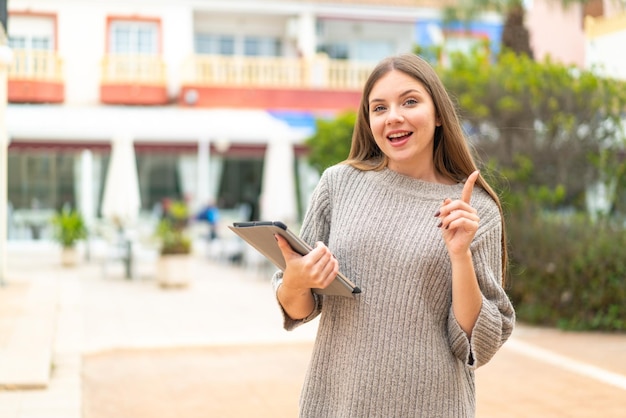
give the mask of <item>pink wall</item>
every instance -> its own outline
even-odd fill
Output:
[[[585,63],[585,40],[583,28],[581,6],[577,4],[569,6],[565,11],[557,0],[533,0],[527,2],[526,25],[530,32],[530,42],[536,59],[542,61],[548,55],[555,61],[568,65],[573,64],[582,68]]]

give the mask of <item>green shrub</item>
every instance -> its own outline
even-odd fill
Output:
[[[87,238],[87,228],[82,216],[79,212],[65,208],[54,215],[52,219],[52,223],[54,230],[53,238],[65,248],[71,248],[75,246],[78,241]]]
[[[187,205],[181,201],[168,201],[167,205],[164,209],[164,217],[160,221],[157,226],[155,233],[160,242],[161,246],[160,254],[164,255],[185,254],[191,253],[192,247],[192,240],[188,233],[187,229],[189,216],[189,211]]]
[[[308,163],[320,173],[325,169],[346,159],[350,150],[353,130],[356,119],[356,112],[352,111],[347,111],[337,116],[335,119],[316,119],[316,129],[314,135],[306,140],[306,144],[309,148]]]
[[[528,183],[535,166],[529,157],[517,155],[514,167],[500,168],[492,161],[483,167],[482,172],[500,193],[505,215],[509,254],[509,273],[507,291],[515,306],[518,319],[523,322],[539,325],[557,326],[563,329],[584,330],[626,331],[626,228],[619,216],[606,216],[595,222],[588,213],[577,212],[569,206],[563,204],[566,194],[563,186],[559,184],[553,187]]]
[[[535,212],[528,210],[515,212],[507,215],[507,230],[509,235],[511,268],[508,290],[520,320],[528,323],[560,327],[564,329],[626,331],[626,258],[624,254],[626,247],[626,229],[606,222],[593,223],[587,216]]]

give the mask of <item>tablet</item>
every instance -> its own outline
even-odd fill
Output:
[[[278,234],[285,238],[289,243],[294,251],[302,255],[307,254],[312,248],[291,231],[287,227],[284,223],[277,221],[256,221],[252,222],[235,222],[229,228],[268,259],[279,269],[284,270],[286,266],[281,252],[274,235]],[[343,274],[339,273],[334,281],[325,289],[312,289],[316,294],[344,296],[351,297],[361,292],[359,288],[347,278]]]

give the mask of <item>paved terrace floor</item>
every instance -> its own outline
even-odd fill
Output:
[[[268,274],[212,261],[200,255],[196,259],[196,276],[190,288],[164,291],[153,281],[154,265],[140,265],[138,279],[125,280],[122,265],[105,268],[95,259],[70,269],[59,266],[59,251],[52,244],[10,245],[7,282],[0,292],[0,418],[228,418],[232,417],[287,418],[297,417],[297,400],[315,333],[315,322],[290,333],[281,330],[281,320],[268,283]],[[572,333],[519,325],[511,338],[491,362],[477,371],[478,417],[626,417],[626,334]]]

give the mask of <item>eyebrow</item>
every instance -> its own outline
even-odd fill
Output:
[[[403,97],[413,93],[417,93],[418,95],[422,95],[425,93],[421,91],[416,89],[408,89],[399,95],[399,97]],[[383,102],[386,100],[375,98],[371,100],[370,99],[369,104],[370,104],[378,102]]]

